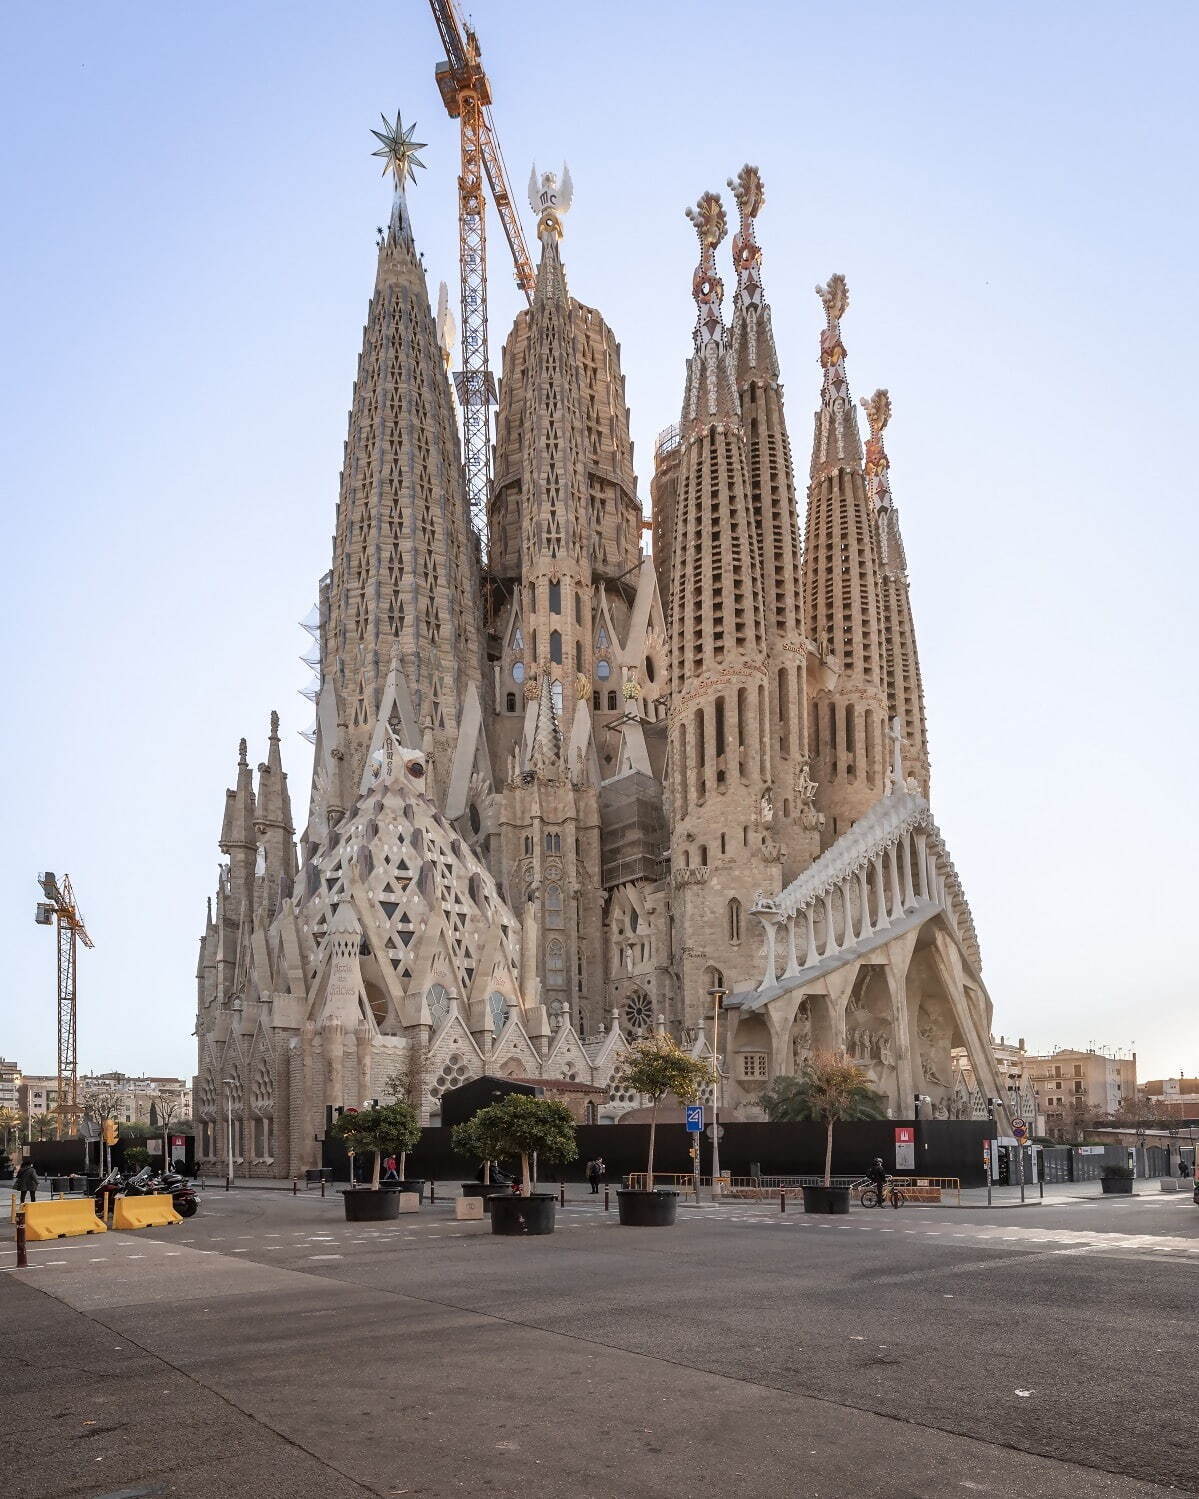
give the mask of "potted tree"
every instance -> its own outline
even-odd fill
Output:
[[[345,1112],[334,1122],[333,1131],[344,1143],[351,1158],[351,1186],[343,1191],[346,1221],[376,1221],[398,1217],[400,1204],[396,1183],[389,1183],[386,1191],[380,1189],[380,1172],[382,1156],[405,1153],[419,1141],[420,1127],[414,1111],[405,1101],[372,1108]],[[353,1157],[365,1150],[373,1153],[372,1177],[369,1186],[359,1187],[353,1182]]]
[[[805,1213],[847,1213],[849,1208],[849,1188],[832,1186],[831,1175],[833,1133],[836,1123],[885,1118],[883,1101],[871,1086],[867,1075],[842,1053],[815,1052],[805,1060],[798,1076],[777,1078],[762,1096],[761,1103],[771,1122],[820,1122],[827,1128],[823,1184],[803,1187]]]
[[[1104,1165],[1101,1175],[1101,1190],[1104,1195],[1133,1195],[1134,1169],[1126,1165],[1109,1163]]]
[[[715,1071],[709,1063],[690,1056],[663,1032],[634,1043],[619,1064],[612,1083],[647,1097],[651,1104],[646,1190],[617,1189],[619,1222],[627,1226],[670,1226],[676,1222],[678,1192],[654,1189],[654,1155],[658,1109],[664,1097],[671,1093],[683,1104],[696,1102],[703,1088],[715,1080]]]
[[[494,1161],[486,1155],[486,1146],[473,1127],[477,1113],[473,1118],[453,1127],[451,1134],[453,1149],[457,1154],[479,1160],[481,1164],[481,1179],[472,1181],[464,1181],[460,1184],[462,1197],[481,1197],[485,1199],[495,1195],[511,1195],[511,1182],[496,1180],[493,1169]]]
[[[553,1193],[533,1193],[529,1161],[535,1154],[540,1162],[563,1164],[577,1158],[574,1120],[567,1106],[561,1102],[515,1093],[479,1110],[465,1125],[456,1127],[453,1142],[458,1149],[463,1141],[484,1160],[519,1158],[521,1165],[521,1187],[518,1195],[490,1195],[487,1200],[494,1235],[537,1235],[553,1233],[555,1221],[555,1199]]]

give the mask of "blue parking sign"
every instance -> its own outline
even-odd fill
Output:
[[[698,1133],[702,1131],[704,1126],[704,1109],[702,1105],[687,1105],[686,1110],[686,1131]]]

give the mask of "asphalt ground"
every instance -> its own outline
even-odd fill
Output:
[[[243,1189],[205,1193],[200,1214],[178,1227],[30,1245],[30,1270],[14,1271],[11,1242],[0,1242],[0,1400],[6,1446],[0,1486],[4,1499],[277,1496],[664,1496],[1021,1496],[1056,1499],[1199,1492],[1199,1446],[1192,1409],[1190,1311],[1199,1279],[1199,1212],[1187,1196],[1078,1197],[1026,1211],[904,1207],[821,1219],[765,1203],[682,1210],[674,1230],[625,1230],[588,1195],[571,1197],[552,1238],[493,1238],[487,1224],[455,1223],[449,1202],[380,1226],[345,1224],[339,1196]]]

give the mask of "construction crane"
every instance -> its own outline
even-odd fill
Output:
[[[37,876],[46,900],[36,903],[35,922],[41,925],[57,925],[57,1137],[61,1139],[74,1132],[79,1122],[77,1062],[77,948],[79,942],[89,949],[94,945],[78,908],[69,876],[64,876],[60,887],[55,873],[47,872]]]
[[[495,383],[489,368],[487,333],[487,290],[484,176],[490,189],[514,261],[516,282],[531,303],[535,278],[491,114],[491,86],[482,65],[478,37],[463,21],[454,0],[429,0],[447,57],[435,69],[436,82],[450,117],[460,121],[459,228],[462,368],[453,376],[462,413],[464,466],[472,523],[483,545],[486,541],[491,459],[490,408],[496,399]]]

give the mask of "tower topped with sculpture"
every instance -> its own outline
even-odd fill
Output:
[[[691,286],[696,308],[677,424],[656,445],[654,558],[646,555],[619,345],[604,316],[571,293],[563,250],[574,191],[570,171],[531,170],[528,192],[540,254],[532,294],[504,342],[486,538],[472,530],[452,380],[453,325],[443,293],[435,318],[408,198],[424,148],[398,114],[373,133],[394,191],[363,334],[334,518],[332,556],[309,621],[315,716],[306,826],[295,830],[277,714],[256,774],[243,740],[221,818],[219,883],[203,924],[197,973],[197,1109],[203,1159],[219,1155],[218,1128],[229,1109],[241,1172],[279,1177],[316,1163],[328,1111],[378,1096],[398,1078],[425,1122],[437,1122],[445,1090],[484,1074],[568,1080],[604,1089],[594,1117],[614,1121],[636,1102],[612,1083],[621,1054],[635,1038],[665,1028],[697,1056],[711,1054],[713,998],[728,1016],[718,1035],[725,1117],[758,1118],[761,1090],[819,1046],[854,1055],[898,1113],[920,1091],[946,1114],[956,1107],[951,1052],[964,1047],[977,1078],[991,1079],[990,1011],[970,909],[930,806],[923,687],[885,437],[892,406],[884,389],[862,403],[870,436],[863,451],[841,332],[849,292],[838,274],[821,287],[820,378],[803,542],[780,368],[758,234],[766,197],[761,172],[747,164],[728,183],[737,221],[727,262],[728,213],[709,190],[687,212],[699,249]],[[734,288],[726,322],[722,270]]]

